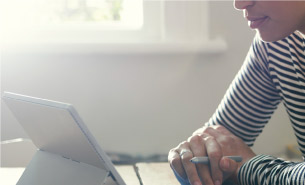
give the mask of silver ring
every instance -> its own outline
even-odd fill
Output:
[[[193,153],[191,151],[186,149],[182,149],[179,155],[180,155],[181,158],[184,154],[189,153]]]

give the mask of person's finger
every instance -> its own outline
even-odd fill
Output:
[[[197,157],[207,156],[206,149],[204,144],[203,135],[195,135],[191,137],[189,143],[190,141],[190,147],[192,151],[194,156]],[[197,171],[200,178],[203,182],[204,184],[208,185],[213,184],[213,181],[211,176],[209,167],[208,165],[200,164],[196,164]]]
[[[201,182],[199,177],[197,171],[195,164],[191,163],[190,161],[194,156],[191,149],[190,150],[189,144],[190,143],[186,142],[179,148],[180,156],[184,170],[185,171],[188,178],[188,179],[192,185],[201,185]]]
[[[224,173],[224,177],[226,178],[230,177],[234,178],[232,180],[236,182],[237,182],[237,173],[238,163],[231,159],[226,157],[223,157],[220,162],[220,167],[221,169]]]
[[[236,170],[238,166],[237,162],[231,159],[226,157],[222,157],[220,161],[220,166],[221,170],[227,173],[234,173]]]
[[[223,177],[223,173],[219,166],[220,161],[223,156],[221,147],[213,136],[209,136],[204,139],[205,140],[205,144],[208,156],[209,156],[210,166],[211,174],[214,184],[215,185],[221,185],[222,183]]]
[[[177,172],[179,176],[183,178],[187,178],[187,176],[184,170],[181,160],[180,156],[176,148],[171,150],[170,151],[168,156],[168,160],[172,168]]]
[[[220,168],[219,165],[220,160],[223,155],[222,153],[222,149],[220,143],[218,143],[218,139],[224,137],[224,134],[215,129],[219,127],[216,124],[215,126],[211,126],[205,129],[204,134],[206,134],[210,135],[210,137],[206,137],[205,140],[205,144],[208,156],[209,156],[210,161],[210,165],[211,175],[213,179],[214,184],[217,185],[222,183],[223,177],[223,173]]]
[[[204,132],[204,134],[206,134],[214,137],[215,138],[219,137],[223,135],[224,134],[215,129],[215,128],[219,128],[216,126],[212,126],[207,128],[206,128]]]
[[[219,125],[215,125],[215,126],[207,128],[205,131],[205,133],[210,135],[213,136],[223,151],[228,151],[228,148],[230,148],[230,146],[235,144],[237,140],[233,139],[237,137],[235,136],[231,133],[224,127]]]
[[[198,129],[194,132],[193,133],[192,135],[199,135],[203,133],[208,126],[204,126]]]

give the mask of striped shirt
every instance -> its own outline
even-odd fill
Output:
[[[216,111],[207,124],[210,125],[221,124],[237,136],[241,138],[250,146],[252,146],[256,138],[262,131],[264,127],[271,117],[278,105],[283,102],[288,114],[300,148],[304,161],[305,153],[305,35],[297,31],[287,37],[277,42],[267,43],[263,42],[256,36],[249,51],[245,61],[241,69],[230,86]],[[243,165],[240,170],[238,176],[240,184],[255,185],[260,184],[301,185],[305,185],[305,162],[296,163],[265,155],[258,155]]]

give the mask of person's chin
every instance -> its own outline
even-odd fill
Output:
[[[257,30],[257,31],[259,34],[261,40],[265,42],[273,42],[281,40],[290,35],[289,33],[287,34],[277,34],[273,32],[268,32]]]

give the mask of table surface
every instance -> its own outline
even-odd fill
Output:
[[[176,179],[168,163],[137,163],[136,165],[138,169],[138,173],[141,179],[143,185],[157,185],[161,184],[168,185],[180,185],[178,181]]]
[[[139,163],[134,166],[132,165],[122,165],[116,166],[117,171],[118,171],[126,183],[128,185],[156,185],[160,184],[173,185],[179,185],[178,181],[176,180],[168,163]],[[15,185],[22,174],[25,168],[0,168],[0,185]]]

